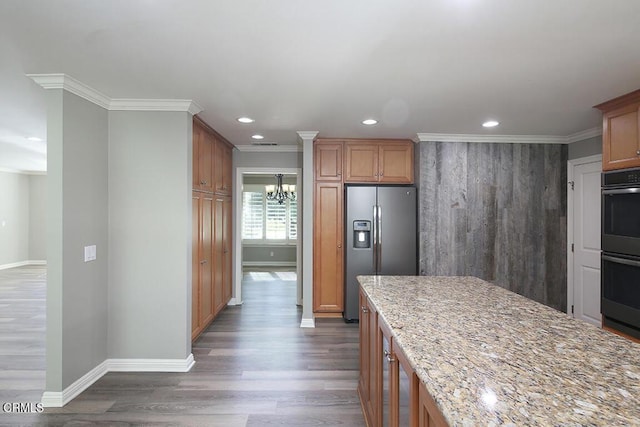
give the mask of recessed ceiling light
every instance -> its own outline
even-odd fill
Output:
[[[374,119],[366,119],[362,121],[362,124],[367,125],[374,125],[378,123],[378,121]]]
[[[264,139],[264,136],[257,134],[253,135],[252,134],[252,138],[257,140],[261,140]]]
[[[490,120],[485,122],[481,125],[484,127],[491,128],[491,127],[495,127],[499,125],[499,122],[494,120]]]
[[[253,123],[255,120],[248,117],[240,117],[236,119],[238,120],[237,121],[241,123],[247,124],[249,123]]]
[[[36,142],[40,142],[44,140],[38,137],[30,136],[32,137],[27,137],[27,140]]]

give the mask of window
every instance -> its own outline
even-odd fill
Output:
[[[263,205],[264,193],[258,192],[245,191],[243,194],[243,222],[242,239],[263,239]]]
[[[242,237],[243,241],[261,242],[272,241],[276,241],[282,243],[293,243],[297,238],[297,201],[286,200],[283,204],[266,199],[265,187],[258,185],[245,185],[243,193],[243,212]]]

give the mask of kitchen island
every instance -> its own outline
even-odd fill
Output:
[[[366,365],[366,382],[361,377],[359,392],[367,420],[387,418],[382,389],[387,374],[380,373],[385,362],[367,355],[382,350],[380,340],[387,332],[399,358],[409,363],[417,385],[409,387],[412,420],[417,424],[419,415],[417,388],[422,386],[439,413],[434,415],[452,425],[640,425],[640,345],[499,287],[474,277],[443,277],[359,276],[362,312],[376,313],[375,322],[361,318],[361,347],[365,339],[367,348],[362,347],[361,365]],[[367,332],[373,324],[381,331],[378,335]],[[390,362],[396,360],[386,350],[384,354]],[[388,412],[398,419],[397,408]]]

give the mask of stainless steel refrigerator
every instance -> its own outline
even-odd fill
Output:
[[[345,233],[346,239],[345,262],[345,307],[343,315],[345,320],[349,322],[359,320],[359,299],[357,275],[416,275],[417,268],[416,203],[416,188],[412,186],[354,186],[346,186],[345,195]]]

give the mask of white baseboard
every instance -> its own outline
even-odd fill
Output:
[[[25,266],[30,265],[46,265],[46,260],[26,260],[28,261],[23,261],[19,262],[0,265],[0,270],[8,269],[12,268]]]
[[[296,262],[294,261],[244,261],[242,264],[243,267],[296,267]]]
[[[106,360],[100,364],[66,388],[61,392],[44,392],[41,402],[44,407],[62,407],[72,400],[98,380],[108,372],[108,361]]]
[[[235,299],[237,298],[231,298],[231,300],[226,304],[230,306],[242,305],[244,303],[240,300]]]
[[[191,353],[185,360],[177,359],[108,359],[108,371],[111,372],[188,372],[195,363],[194,357]]]
[[[188,372],[195,363],[195,361],[192,353],[185,359],[107,359],[61,392],[44,392],[41,401],[44,407],[62,407],[68,403],[102,377],[109,372]]]
[[[308,319],[303,318],[300,325],[301,328],[315,328],[315,322],[314,318]]]

